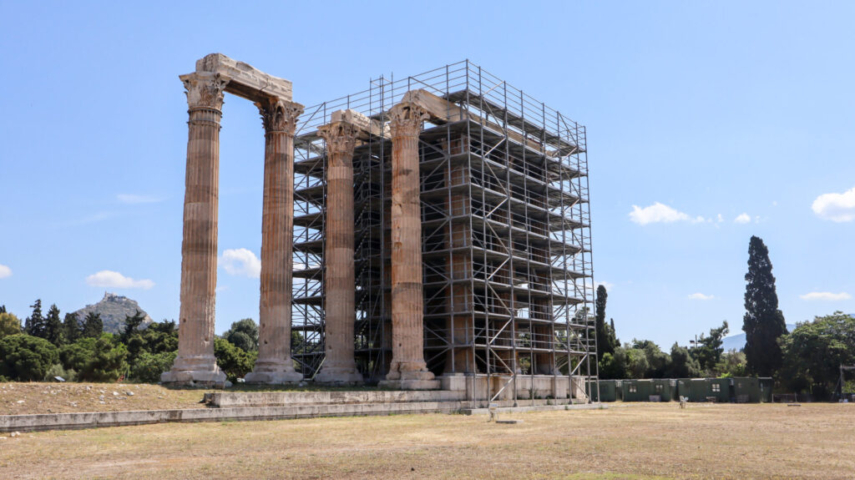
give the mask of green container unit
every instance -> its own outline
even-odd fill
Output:
[[[615,389],[616,401],[624,401],[623,390],[623,383],[629,380],[615,380]]]
[[[761,401],[760,379],[755,377],[732,377],[733,399],[738,403],[760,403]]]
[[[672,401],[679,401],[678,386],[678,380],[676,379],[668,379],[671,396],[669,400]]]
[[[705,400],[712,399],[717,403],[726,403],[730,402],[731,396],[731,378],[711,378],[707,379],[708,389]]]
[[[599,391],[601,399],[598,399],[597,386],[597,381],[592,381],[589,383],[593,401],[608,402],[613,402],[617,400],[616,385],[616,380],[599,380]]]
[[[772,394],[774,383],[772,377],[759,377],[760,398],[760,402],[765,403],[772,403]]]
[[[622,388],[623,392],[623,400],[627,402],[646,402],[650,401],[650,396],[656,395],[654,387],[653,380],[645,379],[640,379],[638,380],[624,380]]]
[[[650,395],[660,396],[660,401],[664,402],[673,401],[673,392],[677,389],[672,388],[672,384],[673,380],[669,379],[652,379],[651,381],[653,385],[653,391]]]
[[[709,384],[707,379],[703,378],[698,378],[692,379],[688,378],[678,379],[678,395],[681,397],[687,397],[689,402],[705,402],[708,395]]]

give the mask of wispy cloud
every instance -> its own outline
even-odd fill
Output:
[[[835,222],[849,222],[855,220],[855,187],[843,193],[829,193],[823,194],[816,198],[812,205],[812,209],[816,215],[823,219]]]
[[[7,278],[12,276],[12,272],[11,268],[5,265],[0,264],[0,279]]]
[[[734,219],[734,223],[741,224],[747,224],[751,222],[751,217],[748,213],[743,213],[739,215]]]
[[[697,223],[706,222],[705,218],[700,216],[694,217],[656,201],[654,204],[643,208],[636,205],[632,206],[632,212],[628,213],[631,221],[640,225],[645,225],[653,223],[665,223],[684,222]]]
[[[146,279],[138,280],[125,276],[118,272],[107,270],[103,270],[91,275],[86,278],[86,283],[91,286],[110,288],[130,288],[149,289],[156,284],[151,280]]]
[[[257,256],[250,250],[242,248],[230,249],[225,250],[219,260],[219,265],[223,267],[228,274],[238,276],[243,276],[251,278],[260,278],[261,263]]]
[[[138,204],[157,203],[166,199],[158,196],[149,195],[127,194],[117,194],[117,200],[122,203],[129,204]]]
[[[687,296],[689,297],[687,298],[694,300],[700,300],[705,301],[714,299],[714,295],[706,295],[702,293],[695,293]]]
[[[848,300],[852,298],[851,295],[845,292],[836,293],[828,292],[811,292],[800,296],[801,299],[808,301],[837,301]]]

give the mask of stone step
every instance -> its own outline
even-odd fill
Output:
[[[381,403],[443,402],[464,401],[466,396],[466,391],[446,391],[442,390],[422,391],[332,391],[310,392],[217,392],[206,395],[206,402],[209,406],[217,408],[236,407],[316,405],[366,404]]]

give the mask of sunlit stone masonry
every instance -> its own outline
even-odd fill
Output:
[[[178,358],[162,382],[203,386],[227,385],[214,356],[219,156],[219,133],[225,93],[248,100],[258,107],[263,125],[264,157],[261,258],[258,361],[245,382],[271,384],[311,381],[327,385],[375,385],[398,390],[447,390],[466,400],[564,399],[566,403],[588,401],[598,385],[594,307],[594,288],[585,128],[467,60],[414,76],[372,79],[366,90],[305,108],[293,100],[291,83],[217,53],[198,60],[195,72],[180,77],[186,89],[189,111]]]

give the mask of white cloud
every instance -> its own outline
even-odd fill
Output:
[[[146,279],[138,280],[125,276],[118,272],[106,270],[102,270],[86,278],[86,283],[91,286],[111,288],[132,288],[149,289],[156,284],[151,280]]]
[[[831,193],[823,194],[816,198],[812,205],[812,209],[816,215],[823,219],[835,222],[847,222],[855,220],[855,187],[841,194],[837,193]]]
[[[130,204],[134,204],[157,203],[165,200],[161,197],[147,195],[125,194],[118,194],[117,198],[121,203]]]
[[[250,250],[243,248],[231,249],[224,250],[223,254],[219,261],[220,264],[228,274],[238,276],[244,276],[252,278],[260,278],[261,263],[257,256]]]
[[[734,222],[738,224],[746,224],[751,222],[751,216],[746,213],[742,213],[734,219]]]
[[[633,205],[633,211],[629,213],[630,218],[632,222],[642,225],[646,225],[650,223],[670,223],[683,221],[687,221],[693,223],[700,223],[707,220],[700,216],[693,218],[686,214],[656,201],[653,205],[643,208]]]
[[[687,296],[689,299],[706,301],[707,300],[711,300],[715,297],[712,295],[707,295],[700,293],[695,293]]]
[[[718,214],[717,217],[717,221],[720,223],[724,222],[724,218],[723,218],[722,214]]]
[[[839,293],[823,292],[811,292],[800,296],[801,299],[809,301],[835,301],[848,300],[852,298],[850,294],[843,292]]]
[[[11,268],[5,265],[0,264],[0,279],[5,278],[12,276],[12,272]]]

